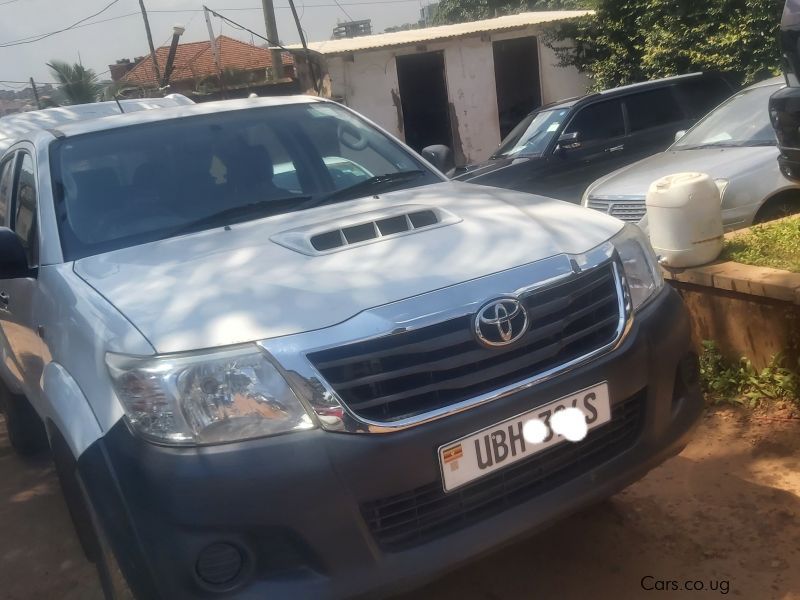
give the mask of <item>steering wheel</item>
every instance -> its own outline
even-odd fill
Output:
[[[353,150],[358,151],[365,149],[368,144],[368,140],[363,130],[362,130],[347,122],[339,122],[337,130],[337,136],[339,141],[345,146]]]

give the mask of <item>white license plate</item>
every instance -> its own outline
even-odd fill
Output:
[[[572,443],[553,431],[549,424],[550,418],[555,411],[570,407],[576,407],[583,411],[589,431],[611,420],[610,402],[607,383],[603,382],[559,399],[439,447],[438,454],[445,492],[449,492],[488,474],[508,466],[558,443]],[[541,443],[531,443],[525,440],[522,433],[524,424],[535,417],[541,420],[548,426],[547,437]]]

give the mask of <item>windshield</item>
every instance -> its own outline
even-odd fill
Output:
[[[569,108],[546,110],[530,114],[517,125],[501,143],[494,157],[527,156],[538,155],[543,153],[570,110]]]
[[[213,113],[103,131],[62,139],[51,144],[51,163],[58,221],[65,260],[69,260],[204,229],[227,225],[316,206],[441,181],[418,158],[344,108],[328,103],[306,103]]]
[[[768,106],[769,97],[780,87],[770,85],[748,90],[738,93],[709,114],[684,136],[674,144],[671,149],[676,150],[694,149],[708,147],[776,145],[775,135],[769,119]]]

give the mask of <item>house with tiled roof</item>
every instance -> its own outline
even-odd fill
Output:
[[[271,54],[268,49],[243,42],[220,34],[216,39],[220,62],[220,67],[223,72],[221,80],[210,41],[184,43],[177,46],[170,82],[170,91],[191,94],[200,94],[212,92],[221,88],[238,89],[265,85],[269,79],[268,73],[272,68]],[[120,77],[119,82],[130,87],[146,89],[160,87],[153,67],[152,57],[148,55]],[[164,46],[155,50],[159,73],[164,73],[170,47]],[[294,76],[294,62],[291,53],[283,52],[283,78]]]

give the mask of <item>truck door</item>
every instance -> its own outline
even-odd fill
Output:
[[[7,368],[18,387],[34,402],[38,396],[39,384],[43,369],[42,346],[34,316],[36,298],[37,278],[33,276],[13,279],[0,279],[0,324],[2,328],[4,359]],[[34,159],[26,149],[16,152],[11,201],[7,206],[6,222],[17,235],[25,248],[30,268],[37,269],[39,253],[38,216]]]

